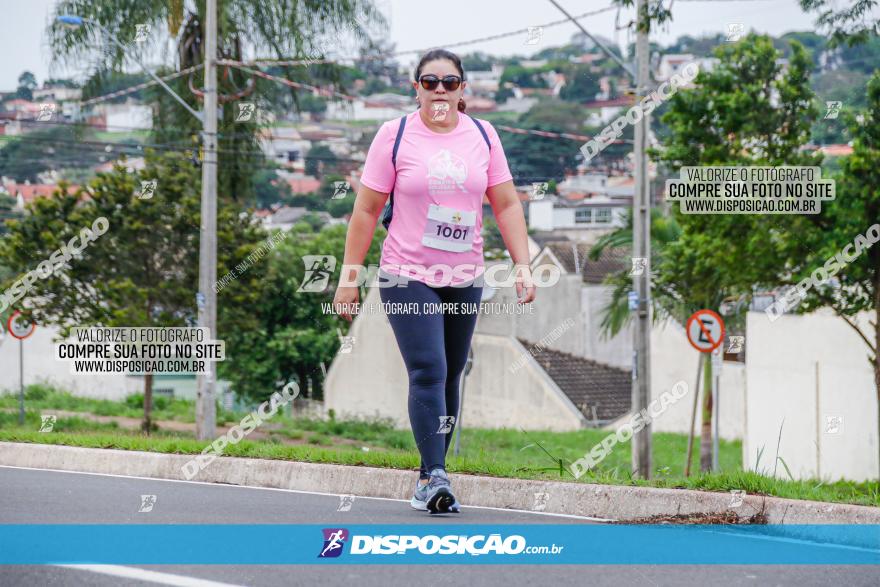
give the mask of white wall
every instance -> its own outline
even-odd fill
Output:
[[[552,198],[546,197],[544,199],[529,201],[528,205],[529,227],[536,230],[553,230],[554,226],[553,219],[553,203]]]
[[[147,105],[132,104],[128,103],[126,104],[109,104],[104,106],[104,110],[108,130],[113,131],[117,131],[126,130],[130,128],[151,129],[153,116],[152,108]]]
[[[373,120],[383,122],[388,120],[397,119],[412,112],[416,107],[414,99],[411,107],[402,107],[386,106],[382,107],[370,105],[369,108],[363,100],[359,100],[352,102],[328,102],[326,111],[324,114],[325,119],[329,120],[358,121],[369,121]]]
[[[563,274],[554,286],[538,288],[535,301],[522,309],[531,309],[532,313],[484,313],[479,317],[475,332],[503,336],[520,337],[533,342],[537,342],[547,338],[546,347],[583,356],[584,348],[584,318],[582,308],[571,301],[579,299],[582,286],[582,281],[579,275],[567,275]],[[498,288],[489,303],[497,303],[504,307],[516,303],[516,291],[514,287]],[[495,276],[503,281],[507,276],[507,271],[499,271]],[[550,334],[557,328],[561,331],[558,337]],[[550,260],[545,260],[541,264],[549,264]]]
[[[23,341],[24,381],[25,386],[33,383],[46,382],[57,385],[79,396],[120,400],[130,393],[141,390],[136,379],[126,377],[122,374],[74,374],[70,372],[70,362],[55,359],[55,354],[53,338],[57,336],[57,329],[48,327],[37,326],[33,334]],[[19,388],[19,342],[7,333],[0,343],[0,390],[11,390],[17,393]]]
[[[700,353],[689,344],[683,327],[677,323],[670,321],[653,327],[651,335],[651,397],[656,398],[665,391],[671,390],[677,381],[684,380],[688,387],[688,394],[673,404],[653,422],[653,431],[658,432],[672,432],[688,434],[690,430],[695,390],[699,392],[695,431],[699,435],[701,423],[702,385],[698,391],[696,385],[697,367]],[[719,436],[726,440],[741,439],[744,435],[745,400],[745,365],[734,362],[723,362],[719,387]]]
[[[783,458],[795,478],[848,479],[859,481],[878,478],[878,436],[877,397],[867,347],[851,327],[826,308],[809,315],[784,315],[771,323],[764,312],[749,312],[747,320],[747,420],[744,462],[746,468],[755,468],[757,450],[764,448],[759,468],[772,471],[780,429],[782,434],[779,456]],[[825,432],[827,417],[842,417],[843,425],[838,433]],[[871,339],[868,312],[857,317],[860,328]],[[787,477],[781,462],[777,469],[777,477]]]
[[[584,341],[584,357],[613,366],[629,370],[632,366],[633,323],[624,326],[618,334],[612,338],[604,338],[601,334],[601,326],[606,306],[611,298],[612,287],[604,285],[584,284],[581,290],[581,303],[584,310],[585,325],[582,329]]]

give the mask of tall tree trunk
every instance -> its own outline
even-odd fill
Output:
[[[710,353],[703,353],[705,363],[704,367],[702,425],[700,449],[700,472],[706,472],[711,471],[712,463],[712,414],[713,410],[712,393],[712,366]]]
[[[150,372],[145,374],[144,381],[144,403],[143,401],[144,413],[142,427],[143,432],[147,435],[150,435],[152,424],[151,419],[152,401],[153,379],[153,374]]]

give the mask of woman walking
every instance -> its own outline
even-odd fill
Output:
[[[388,317],[409,376],[408,412],[413,433],[421,457],[420,476],[410,505],[433,514],[460,511],[447,474],[445,460],[459,408],[459,379],[465,365],[477,317],[483,283],[482,198],[486,194],[515,267],[518,303],[534,301],[535,290],[529,269],[525,218],[500,141],[492,124],[469,117],[462,96],[466,83],[460,59],[452,52],[437,49],[426,53],[417,64],[413,84],[419,109],[402,118],[383,123],[369,149],[347,233],[343,271],[360,268],[373,237],[378,218],[391,194],[383,221],[389,232],[383,244],[379,273],[380,297],[385,307],[418,308],[415,312],[388,312]],[[351,321],[349,308],[359,301],[355,275],[343,275],[333,301],[339,314]],[[457,308],[443,304],[459,304],[457,311],[424,311],[428,308]]]

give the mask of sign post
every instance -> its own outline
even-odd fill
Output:
[[[689,343],[697,350],[702,353],[711,353],[709,365],[714,367],[711,380],[711,398],[708,410],[712,415],[712,470],[716,472],[719,470],[719,391],[720,363],[723,358],[721,346],[724,340],[725,330],[724,322],[720,315],[711,310],[705,309],[698,311],[691,315],[686,324],[686,330]]]
[[[714,349],[711,354],[712,369],[713,419],[713,443],[712,470],[716,473],[719,469],[719,437],[720,415],[720,403],[719,399],[720,391],[720,376],[723,363],[723,355],[724,349],[723,345]]]
[[[19,424],[23,426],[25,417],[24,402],[24,386],[23,363],[23,340],[33,334],[35,327],[34,323],[26,319],[22,316],[20,311],[15,311],[10,316],[7,323],[7,329],[12,337],[19,339],[19,359],[20,379],[19,402]]]

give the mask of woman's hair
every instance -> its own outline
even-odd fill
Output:
[[[415,80],[418,81],[425,64],[434,60],[443,59],[451,61],[458,71],[463,81],[466,79],[460,58],[456,54],[444,49],[435,49],[428,52],[422,56],[415,70]],[[464,99],[462,97],[457,106],[458,111],[465,112],[466,106]]]

